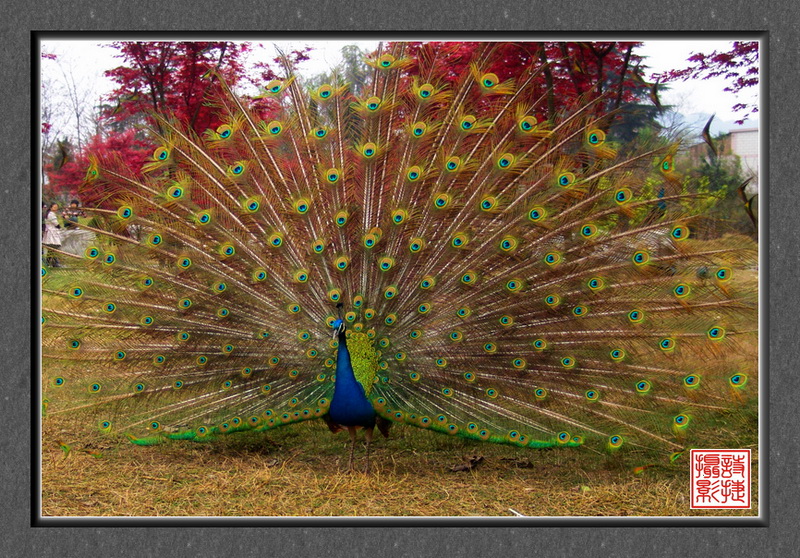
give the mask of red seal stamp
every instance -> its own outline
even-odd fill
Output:
[[[690,453],[691,475],[691,509],[749,509],[751,505],[751,449],[691,449]]]

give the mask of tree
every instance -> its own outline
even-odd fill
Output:
[[[299,63],[309,59],[309,54],[313,49],[307,46],[303,48],[293,50],[286,53],[275,47],[279,54],[271,61],[282,66],[285,65],[294,70]],[[249,76],[247,79],[252,82],[258,84],[259,82],[263,84],[280,77],[274,70],[269,62],[259,61],[252,66],[256,72],[255,78]],[[258,43],[258,47],[263,48],[264,44]]]
[[[244,63],[245,55],[252,51],[252,43],[216,42],[134,42],[127,41],[111,43],[125,64],[104,73],[120,85],[107,98],[104,113],[109,122],[118,131],[134,126],[149,125],[159,126],[148,118],[150,113],[169,115],[183,122],[197,133],[218,125],[214,107],[206,103],[220,87],[220,78],[232,89],[241,84],[262,86],[278,76],[268,61],[254,64],[253,73],[248,73]],[[308,58],[309,47],[280,55],[274,61],[291,67]],[[271,102],[257,99],[253,104],[255,110],[269,110]]]
[[[40,113],[41,129],[40,140],[41,170],[41,176],[42,184],[46,185],[47,175],[45,171],[46,165],[52,163],[54,149],[58,140],[59,131],[54,126],[55,113],[59,110],[51,93],[54,89],[54,86],[50,79],[43,75],[41,80],[40,103]],[[56,55],[51,53],[42,53],[41,58],[44,60],[56,60]]]
[[[54,71],[42,72],[40,99],[42,182],[46,194],[52,196],[53,192],[47,181],[49,175],[47,171],[59,168],[75,157],[75,153],[80,152],[91,136],[97,115],[92,102],[95,96],[90,81],[80,77],[80,73],[76,71],[76,59],[43,51],[41,56],[43,67],[49,64]]]
[[[365,62],[365,58],[369,54],[356,45],[346,45],[341,48],[342,62],[330,71],[313,76],[305,81],[305,85],[311,89],[315,89],[324,84],[331,84],[337,81],[349,84],[350,90],[354,95],[359,96],[363,93],[369,81],[372,70]]]
[[[147,128],[159,129],[159,124],[152,114],[178,118],[197,133],[219,124],[214,108],[206,102],[220,85],[220,77],[232,88],[246,77],[241,57],[250,50],[250,43],[210,42],[117,42],[112,44],[125,63],[104,73],[119,85],[97,108],[102,117],[91,123],[84,118],[78,130],[78,140],[92,130],[92,139],[76,142],[66,137],[60,139],[46,120],[42,130],[48,152],[43,157],[43,171],[48,180],[44,193],[49,197],[74,196],[79,190],[89,163],[88,153],[101,155],[117,151],[119,160],[137,169],[156,145]],[[93,104],[86,99],[78,102],[76,86],[73,105],[83,110]],[[89,202],[100,193],[82,192],[83,201]],[[268,65],[260,65],[262,79],[270,71]],[[62,71],[66,77],[72,74]]]
[[[43,98],[47,89],[52,90],[57,88],[61,94],[61,102],[57,109],[58,114],[51,113],[47,116],[51,118],[55,117],[74,130],[74,136],[70,137],[71,141],[79,151],[91,135],[90,121],[94,120],[94,101],[97,95],[94,89],[94,83],[75,69],[79,62],[73,57],[43,53],[42,58],[55,64],[60,77],[52,81],[48,79],[42,79]],[[57,135],[64,137],[63,131]]]
[[[533,116],[540,120],[548,120],[585,102],[595,101],[594,110],[597,117],[609,114],[614,115],[599,124],[609,135],[609,140],[628,145],[648,128],[656,132],[661,128],[656,120],[662,108],[658,102],[657,93],[661,85],[647,83],[644,78],[645,65],[643,58],[635,53],[639,42],[517,42],[513,43],[498,43],[488,49],[484,66],[477,70],[496,74],[500,81],[522,78],[530,69],[538,67],[542,70],[534,77],[532,86],[541,100],[533,109]],[[437,65],[437,75],[443,75],[447,81],[454,82],[471,69],[465,63],[477,48],[485,48],[485,43],[469,42],[431,42],[410,44],[411,53]],[[417,75],[420,69],[413,65],[407,69],[411,75]]]
[[[495,73],[501,81],[518,78],[535,64],[541,64],[543,69],[533,85],[539,89],[546,102],[537,109],[537,117],[548,119],[580,102],[605,96],[606,102],[600,105],[601,112],[608,112],[630,103],[637,103],[647,97],[648,87],[643,78],[643,59],[634,53],[634,49],[642,43],[629,42],[518,42],[514,43],[499,43],[490,50],[485,67],[479,71]],[[483,48],[483,43],[471,42],[431,42],[427,43],[412,43],[410,47],[411,52],[428,60],[434,60],[446,80],[453,82],[469,70],[465,62],[476,49]],[[418,68],[412,66],[408,69],[412,75],[418,73]]]
[[[127,63],[104,73],[119,85],[108,98],[109,102],[104,115],[119,130],[147,123],[149,111],[162,115],[171,114],[199,133],[215,124],[214,109],[206,104],[207,96],[220,86],[218,78],[222,78],[232,87],[245,75],[241,60],[243,54],[250,50],[250,43],[214,42],[114,42],[111,46],[120,52],[119,57]],[[157,127],[158,123],[148,122]]]
[[[708,79],[712,77],[722,76],[731,82],[724,90],[737,94],[747,89],[759,85],[759,45],[757,41],[734,41],[729,51],[723,52],[715,51],[709,54],[694,53],[687,60],[693,64],[685,68],[674,70],[658,76],[664,82],[679,80],[700,79]],[[735,112],[747,112],[742,118],[735,122],[741,125],[750,114],[758,113],[758,105],[749,103],[738,103],[732,107]]]
[[[75,150],[73,156],[61,166],[50,164],[44,167],[49,179],[44,193],[48,199],[58,199],[63,202],[80,195],[82,202],[90,205],[97,204],[106,193],[82,189],[87,170],[90,164],[89,153],[94,157],[105,157],[113,154],[119,164],[134,169],[139,169],[147,158],[152,152],[152,145],[149,141],[137,137],[136,131],[131,129],[123,132],[111,132],[105,135],[99,134],[92,137],[82,151]]]

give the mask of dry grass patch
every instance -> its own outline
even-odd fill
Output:
[[[528,516],[626,516],[757,515],[757,455],[752,438],[744,447],[754,446],[752,510],[690,510],[688,502],[688,455],[673,464],[664,458],[631,452],[608,457],[585,448],[537,451],[450,438],[407,427],[394,428],[390,439],[374,443],[371,474],[346,472],[348,436],[332,436],[320,421],[293,425],[268,434],[242,433],[208,444],[172,442],[152,447],[139,447],[120,439],[81,443],[71,439],[72,422],[56,416],[44,420],[42,466],[43,516],[513,516],[512,510]],[[739,412],[727,417],[725,426],[714,431],[716,436],[722,436],[753,419]],[[486,458],[478,468],[465,472],[451,472],[451,467],[462,462],[465,455],[481,454]],[[363,447],[357,450],[357,467],[363,467]],[[633,473],[633,467],[654,463],[640,474]],[[72,446],[67,455],[59,446],[59,440]],[[718,441],[711,437],[708,448]]]

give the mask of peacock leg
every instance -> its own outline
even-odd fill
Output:
[[[348,426],[347,428],[350,435],[351,441],[350,453],[349,456],[348,471],[353,471],[354,457],[354,453],[356,442],[356,428],[353,426]]]
[[[366,462],[365,473],[369,473],[370,461],[370,446],[373,436],[374,428],[372,427],[365,428],[366,452]]]

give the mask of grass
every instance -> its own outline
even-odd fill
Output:
[[[749,510],[689,510],[688,454],[674,463],[631,452],[608,456],[583,448],[536,451],[462,440],[403,426],[394,427],[388,440],[381,438],[373,445],[371,473],[346,472],[349,439],[345,433],[331,434],[320,420],[303,423],[262,434],[240,433],[209,444],[170,442],[159,446],[141,447],[116,439],[71,444],[76,418],[64,419],[58,415],[46,418],[43,424],[42,479],[42,516],[510,516],[518,514],[533,516],[756,516],[758,507],[758,456],[755,438],[731,439],[735,431],[751,430],[755,410],[728,415],[698,447],[753,447],[753,507]],[[472,471],[452,472],[451,467],[478,453],[485,461]],[[356,449],[356,468],[364,468],[363,445]],[[68,454],[59,447],[59,440],[72,445]],[[637,475],[634,466],[654,464]]]

